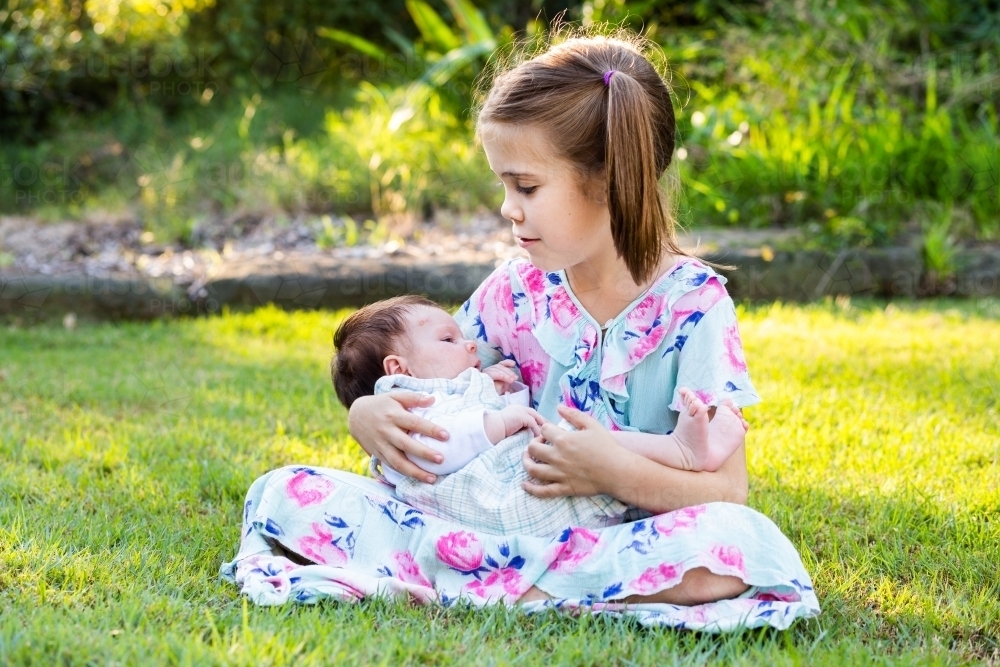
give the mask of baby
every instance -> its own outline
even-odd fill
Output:
[[[450,438],[444,442],[413,432],[411,436],[443,454],[443,462],[437,464],[406,454],[416,465],[429,472],[442,475],[456,472],[496,444],[526,428],[537,436],[546,420],[529,406],[528,389],[517,380],[513,361],[507,360],[481,370],[475,341],[464,339],[455,320],[443,308],[420,296],[400,296],[367,306],[348,317],[333,336],[337,353],[331,363],[332,381],[339,399],[348,409],[358,397],[400,389],[428,393],[436,399],[430,407],[410,410],[448,431]],[[660,437],[659,446],[636,452],[666,466],[695,471],[717,469],[741,444],[747,427],[741,416],[729,407],[720,407],[710,420],[709,409],[692,391],[680,389],[685,408],[681,413],[674,432]],[[396,487],[404,477],[373,457],[372,473]]]

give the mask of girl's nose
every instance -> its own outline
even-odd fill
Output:
[[[505,196],[505,197],[500,210],[502,217],[516,223],[523,222],[523,212],[520,207],[514,204],[509,196]]]

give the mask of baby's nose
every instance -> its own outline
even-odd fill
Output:
[[[466,341],[466,346],[470,353],[475,353],[477,350],[477,345],[475,341],[469,340],[470,341]]]

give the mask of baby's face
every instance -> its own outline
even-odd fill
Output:
[[[452,379],[469,368],[480,368],[480,362],[476,353],[477,347],[474,341],[464,339],[455,320],[444,310],[427,306],[419,306],[409,310],[406,316],[406,338],[402,343],[401,357],[405,360],[406,370],[410,376],[423,379],[444,378]]]

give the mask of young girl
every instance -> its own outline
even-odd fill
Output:
[[[478,129],[490,165],[506,189],[502,212],[529,258],[503,264],[484,282],[456,316],[467,337],[475,337],[483,366],[512,359],[532,394],[532,404],[550,422],[564,418],[578,429],[572,433],[547,423],[524,452],[523,467],[539,483],[525,483],[526,490],[540,497],[606,494],[634,507],[644,519],[596,531],[569,526],[552,538],[477,533],[403,505],[375,483],[338,471],[288,467],[260,478],[249,491],[240,554],[222,570],[258,602],[310,601],[326,595],[350,600],[377,593],[406,593],[422,600],[523,603],[616,610],[623,601],[643,622],[714,630],[765,625],[785,628],[796,618],[818,614],[818,604],[797,552],[772,522],[745,506],[748,474],[742,446],[717,472],[687,472],[659,465],[638,453],[673,429],[682,403],[678,387],[690,387],[708,405],[748,405],[758,400],[747,374],[732,303],[722,277],[675,246],[670,208],[658,186],[674,151],[675,123],[669,91],[637,39],[571,38],[498,76],[479,110]],[[428,404],[419,394],[402,392],[358,398],[351,407],[348,426],[363,448],[405,476],[434,481],[406,455],[439,463],[439,453],[408,436],[411,431],[446,440],[440,428],[406,410]],[[300,565],[282,556],[287,551],[318,565]]]

